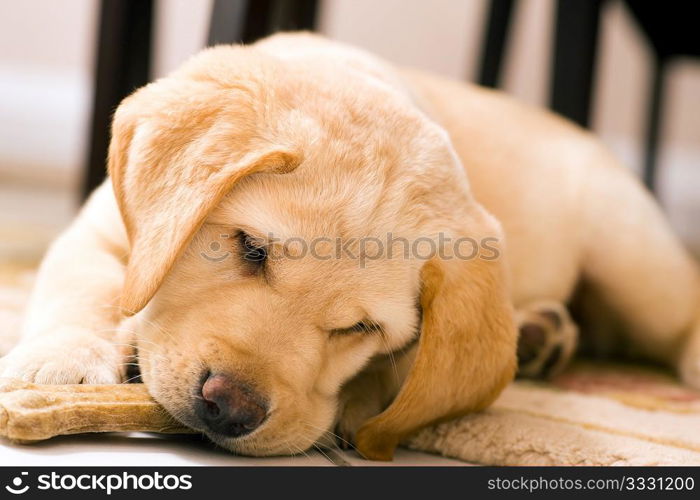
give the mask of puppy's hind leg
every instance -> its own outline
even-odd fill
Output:
[[[593,287],[622,324],[625,344],[630,354],[650,358],[677,368],[686,382],[700,387],[700,370],[696,367],[700,359],[700,329],[698,321],[700,310],[700,277],[697,264],[683,247],[652,197],[630,173],[621,167],[603,150],[591,158],[580,200],[582,238],[584,250],[582,256],[583,279]]]
[[[564,305],[555,301],[537,301],[518,308],[516,312],[516,321],[519,329],[518,350],[518,376],[526,378],[547,378],[555,375],[563,370],[568,364],[575,352],[578,344],[578,328],[571,318],[568,311]]]

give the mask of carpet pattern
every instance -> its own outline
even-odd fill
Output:
[[[700,465],[700,393],[683,387],[670,375],[645,367],[590,363],[578,363],[550,383],[539,383],[520,381],[511,384],[491,407],[485,411],[421,431],[407,443],[409,447],[475,463],[493,465]]]

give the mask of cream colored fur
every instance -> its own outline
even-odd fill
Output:
[[[294,453],[326,441],[335,428],[370,458],[389,459],[398,441],[425,425],[486,407],[514,376],[516,332],[513,308],[526,310],[539,301],[567,304],[581,279],[590,284],[625,326],[626,340],[637,352],[676,366],[685,382],[700,388],[699,280],[697,268],[670,230],[654,201],[591,135],[550,114],[524,106],[499,93],[394,67],[358,50],[306,34],[284,34],[244,47],[220,47],[204,51],[174,73],[136,92],[122,103],[115,116],[109,163],[111,178],[94,193],[72,226],[54,244],[43,261],[21,344],[0,361],[0,374],[43,383],[106,383],[124,380],[127,357],[136,345],[144,381],[155,398],[184,423],[206,431],[191,412],[198,382],[205,371],[230,371],[250,382],[273,402],[266,424],[244,438],[213,438],[231,450],[256,455]],[[264,276],[251,276],[235,256],[218,261],[202,257],[238,229],[260,238],[382,237],[388,233],[411,240],[442,235],[495,240],[499,259],[416,258],[371,260],[361,267],[353,259],[283,259],[270,262]],[[369,316],[384,327],[380,334],[331,335]],[[420,326],[420,342],[411,345]]]

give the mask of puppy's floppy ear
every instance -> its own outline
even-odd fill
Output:
[[[405,437],[423,426],[486,408],[514,376],[516,364],[516,332],[503,262],[502,248],[499,248],[499,257],[494,259],[478,257],[466,260],[455,256],[435,257],[425,263],[421,269],[422,289],[420,301],[423,311],[422,330],[414,363],[397,397],[384,412],[366,422],[358,431],[356,442],[359,452],[367,458],[375,460],[391,460],[396,446]],[[502,241],[498,223],[479,206],[475,204],[462,235],[481,241],[488,236]]]
[[[135,94],[122,104],[115,115],[109,152],[108,167],[114,191],[129,238],[130,250],[120,306],[125,314],[134,314],[142,309],[154,295],[169,270],[210,212],[241,178],[257,172],[288,172],[297,167],[301,160],[296,153],[262,139],[262,134],[250,129],[254,121],[249,116],[227,119],[222,127],[215,113],[203,108],[202,104],[186,119],[176,116],[168,123],[168,115],[158,121],[158,111],[141,123],[142,108],[149,104],[143,100],[134,102]]]

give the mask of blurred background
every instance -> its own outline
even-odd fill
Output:
[[[552,82],[559,79],[559,97],[570,116],[593,129],[631,170],[643,175],[649,134],[658,134],[654,191],[681,237],[694,252],[700,253],[700,164],[700,64],[691,57],[669,57],[651,37],[628,3],[618,0],[494,0],[321,0],[301,3],[314,9],[296,20],[301,27],[310,22],[319,33],[363,47],[397,63],[423,68],[458,80],[491,83],[524,101],[547,108],[553,104]],[[69,221],[79,206],[93,164],[93,178],[104,163],[104,127],[116,95],[145,78],[150,80],[166,74],[209,42],[230,39],[249,39],[271,27],[251,27],[270,7],[286,1],[142,0],[135,10],[124,12],[131,0],[0,0],[0,255],[35,262],[49,240]],[[114,62],[125,53],[136,60],[142,74],[131,77],[114,89],[114,75],[124,73],[124,61]],[[570,64],[589,63],[590,95],[580,81],[581,69]],[[660,115],[657,131],[649,128],[650,113]],[[583,116],[574,94],[583,87]],[[656,78],[659,61],[663,61],[663,77]],[[560,65],[555,79],[553,62],[558,56]],[[663,106],[653,107],[655,90]],[[665,8],[667,3],[647,2]]]

